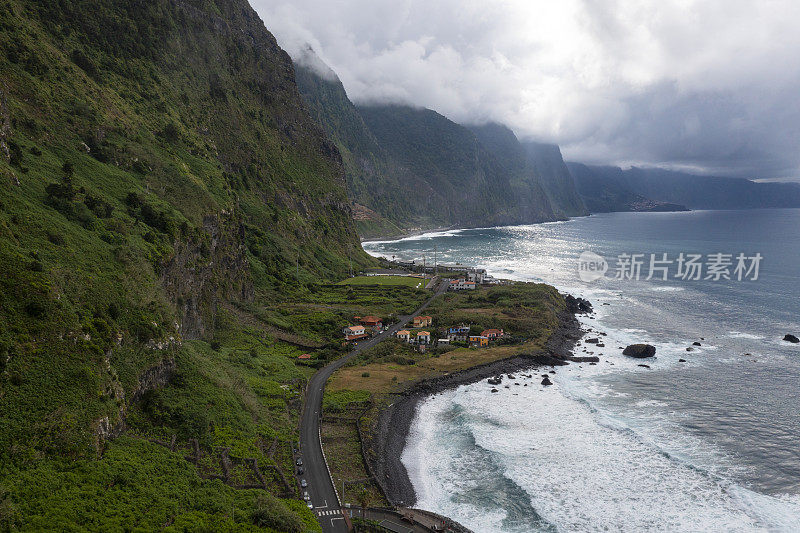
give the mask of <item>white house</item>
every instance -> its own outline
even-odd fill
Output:
[[[343,329],[343,333],[346,341],[357,340],[367,336],[364,326],[358,325],[354,326],[348,326]]]

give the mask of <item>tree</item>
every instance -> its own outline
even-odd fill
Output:
[[[370,491],[365,487],[361,487],[357,495],[357,499],[362,509],[362,518],[366,518],[365,513],[366,509],[372,501],[372,495]]]

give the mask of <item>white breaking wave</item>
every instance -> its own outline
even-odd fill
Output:
[[[477,532],[514,532],[530,530],[531,517],[510,514],[504,501],[522,493],[533,513],[539,515],[539,530],[580,531],[797,531],[800,512],[796,501],[772,497],[750,491],[679,461],[643,441],[619,419],[610,423],[585,403],[565,397],[559,385],[540,387],[538,374],[531,380],[518,379],[519,386],[506,379],[499,393],[492,394],[486,382],[464,387],[438,395],[420,404],[402,459],[418,494],[418,506],[453,517]]]

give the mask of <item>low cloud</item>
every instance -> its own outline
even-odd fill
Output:
[[[683,0],[598,2],[575,0],[556,2],[520,0],[419,0],[320,2],[313,0],[251,0],[267,26],[294,58],[309,44],[336,71],[354,102],[396,102],[429,107],[461,123],[497,121],[510,125],[520,137],[559,143],[569,159],[593,163],[654,165],[710,173],[771,179],[800,176],[800,103],[800,33],[796,28],[800,5],[792,1]]]

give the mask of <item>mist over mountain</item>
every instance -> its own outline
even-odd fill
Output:
[[[469,227],[540,222],[587,214],[557,147],[532,143],[521,144],[510,128],[494,123],[464,127],[431,110],[402,105],[353,105],[337,76],[307,47],[296,61],[298,85],[311,114],[325,130],[342,154],[350,197],[355,205],[356,221],[362,236],[374,236],[403,230],[458,226]]]

